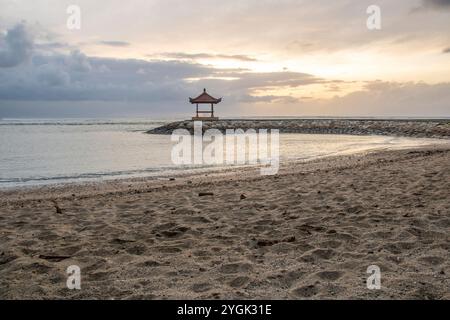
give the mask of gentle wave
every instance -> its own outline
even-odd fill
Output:
[[[147,135],[140,133],[171,120],[135,118],[119,119],[10,119],[0,120],[0,188],[39,185],[59,183],[86,182],[138,177],[163,178],[174,175],[184,170],[181,174],[209,170],[209,166],[175,166],[171,160],[171,154],[174,144],[169,135]],[[427,140],[371,136],[280,134],[280,160],[311,159],[338,154],[362,152],[369,150],[415,146],[432,142]],[[230,167],[227,165],[214,166],[214,170]]]
[[[199,165],[193,166],[186,165],[182,166],[171,166],[155,168],[150,168],[135,170],[124,170],[112,172],[88,173],[73,175],[64,175],[48,177],[37,177],[15,178],[4,178],[0,177],[0,188],[2,184],[17,184],[33,182],[37,183],[41,182],[45,184],[47,182],[58,182],[94,180],[97,181],[102,178],[113,179],[119,177],[144,177],[149,174],[154,173],[159,174],[154,177],[163,176],[172,172],[179,172],[183,171],[215,168],[219,169],[221,166],[205,165]]]
[[[62,121],[42,122],[26,122],[20,121],[22,122],[6,121],[0,121],[0,126],[85,126],[108,125],[160,125],[171,121],[143,121],[137,122],[117,121],[119,122],[110,121],[82,122],[84,121],[78,122],[66,122]]]

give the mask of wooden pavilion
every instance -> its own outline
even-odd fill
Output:
[[[206,89],[204,89],[203,93],[198,96],[199,97],[193,98],[189,98],[190,103],[192,104],[196,104],[196,116],[191,118],[194,121],[214,121],[219,119],[218,117],[214,117],[214,104],[219,104],[222,100],[222,98],[217,99],[213,97],[206,92]],[[199,110],[199,104],[210,104],[211,108],[210,110],[205,111]],[[209,116],[200,116],[200,114],[209,114]]]

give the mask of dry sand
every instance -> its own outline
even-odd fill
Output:
[[[132,299],[197,298],[332,299],[354,298],[371,299],[450,299],[450,149],[441,146],[433,148],[382,152],[356,156],[345,156],[283,166],[278,176],[262,177],[253,169],[205,176],[179,177],[172,181],[133,180],[91,185],[40,188],[29,190],[0,192],[0,299],[102,298]],[[67,290],[66,285],[66,267],[78,264],[81,268],[81,290]],[[366,289],[366,270],[369,265],[378,265],[381,269],[381,290]],[[202,192],[211,192],[215,195],[198,196]]]

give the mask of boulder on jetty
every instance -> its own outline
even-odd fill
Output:
[[[365,135],[377,135],[404,136],[426,138],[450,138],[450,119],[445,119],[441,120],[435,119],[401,120],[359,119],[256,119],[252,120],[248,119],[223,119],[216,121],[205,121],[202,125],[203,131],[214,128],[224,132],[228,129],[277,129],[282,133],[336,134]],[[150,134],[171,134],[176,129],[187,129],[192,135],[193,131],[193,121],[188,120],[169,123],[146,132]]]

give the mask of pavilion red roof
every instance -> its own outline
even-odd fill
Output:
[[[206,89],[204,89],[203,93],[198,96],[199,97],[193,98],[189,98],[190,103],[195,104],[216,104],[221,102],[222,100],[222,98],[217,99],[213,97],[206,92]]]

